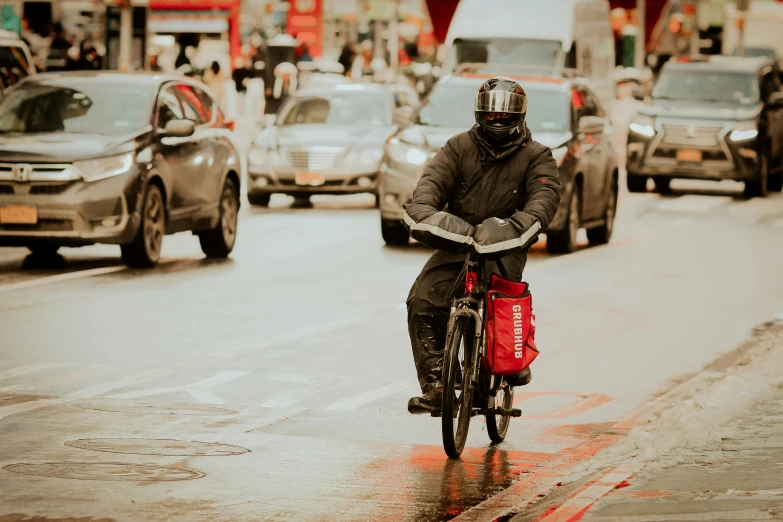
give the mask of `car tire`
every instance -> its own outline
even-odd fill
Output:
[[[143,198],[139,228],[132,242],[121,246],[122,259],[127,265],[137,268],[149,268],[155,266],[159,260],[162,242],[166,227],[166,217],[164,201],[161,191],[157,185],[149,184],[146,189]]]
[[[618,188],[616,180],[613,180],[604,216],[604,224],[598,227],[586,230],[590,245],[604,245],[609,243],[613,234],[614,222],[616,214],[618,194]]]
[[[398,221],[390,220],[381,220],[381,231],[384,242],[388,245],[393,246],[407,246],[409,243],[409,233],[403,224]]]
[[[767,190],[770,192],[779,192],[783,191],[783,172],[780,171],[773,174],[768,174],[767,185]]]
[[[577,249],[576,237],[578,231],[581,227],[581,220],[579,212],[581,207],[580,200],[580,193],[578,185],[574,185],[570,196],[566,218],[566,225],[564,229],[559,231],[547,231],[547,248],[550,253],[557,254],[574,253]]]
[[[54,257],[57,253],[61,245],[56,244],[46,243],[41,243],[39,244],[29,245],[27,247],[30,251],[32,256],[43,258],[49,258]]]
[[[671,185],[671,178],[654,178],[655,192],[661,194],[669,194],[672,192]]]
[[[758,169],[758,174],[756,179],[745,181],[744,196],[749,199],[756,197],[765,198],[768,194],[769,170],[769,152],[767,150],[761,154]]]
[[[309,195],[298,195],[294,197],[294,201],[291,208],[303,209],[307,209],[312,208],[312,203]]]
[[[248,199],[249,203],[253,206],[264,207],[268,207],[271,199],[271,194],[248,194]]]
[[[226,258],[231,252],[235,244],[237,231],[239,204],[239,195],[235,182],[228,177],[224,184],[219,204],[220,215],[216,228],[201,232],[198,235],[202,251],[208,258]]]
[[[646,192],[647,188],[647,177],[638,175],[630,174],[630,172],[627,176],[626,183],[628,191],[632,193],[641,193]]]

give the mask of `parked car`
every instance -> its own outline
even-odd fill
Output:
[[[267,206],[273,193],[293,195],[298,204],[306,203],[312,194],[335,194],[376,193],[378,172],[384,143],[395,130],[394,101],[391,91],[384,86],[357,83],[298,90],[282,107],[276,120],[260,133],[249,153],[248,160],[249,183],[248,198],[252,205]]]
[[[562,185],[562,198],[559,210],[546,232],[548,249],[552,252],[563,253],[576,251],[576,235],[579,228],[585,228],[591,244],[604,244],[611,240],[617,200],[618,178],[617,156],[612,145],[610,123],[595,94],[582,82],[575,80],[558,80],[550,78],[516,77],[526,91],[529,99],[527,121],[534,139],[550,147],[557,161]],[[393,245],[408,245],[408,233],[402,224],[403,206],[408,202],[425,166],[450,137],[471,128],[475,123],[473,107],[477,89],[489,76],[472,75],[462,76],[451,75],[440,80],[416,116],[415,124],[399,131],[387,143],[381,169],[380,198],[381,230],[385,243]]]
[[[205,255],[224,258],[232,251],[236,237],[240,182],[240,159],[217,103],[204,86],[179,76],[94,72],[88,73],[51,73],[32,76],[10,89],[0,103],[0,246],[26,246],[35,254],[52,254],[61,246],[78,246],[100,243],[120,244],[123,261],[134,266],[153,266],[159,259],[163,235],[188,230],[197,235]]]
[[[666,63],[646,105],[642,105],[630,124],[627,144],[628,160],[627,188],[632,192],[645,192],[649,178],[653,178],[657,192],[668,192],[672,178],[685,178],[721,181],[725,179],[744,181],[746,197],[765,196],[768,191],[780,191],[783,187],[783,94],[777,64],[766,58],[713,57],[704,62],[686,63]]]

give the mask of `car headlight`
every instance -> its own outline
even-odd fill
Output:
[[[78,169],[82,172],[82,178],[86,181],[95,181],[122,174],[129,171],[134,161],[134,153],[125,153],[123,154],[87,160],[77,161],[73,163],[74,167]]]
[[[629,128],[631,132],[645,137],[652,138],[655,134],[654,121],[652,117],[637,114],[631,122]]]
[[[756,121],[752,120],[738,123],[730,135],[730,140],[735,142],[755,139],[758,135],[758,130]]]
[[[392,139],[387,143],[386,150],[392,160],[397,163],[406,164],[418,167],[426,165],[431,158],[431,155],[419,148],[404,143],[397,139]]]
[[[379,148],[370,148],[372,149],[352,150],[347,153],[345,157],[345,163],[350,166],[363,167],[377,168],[379,164],[383,154],[382,150]]]
[[[568,146],[562,146],[558,148],[553,150],[552,149],[552,154],[556,161],[558,168],[562,165],[568,153]]]

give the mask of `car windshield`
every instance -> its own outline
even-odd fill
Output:
[[[150,123],[151,107],[154,96],[152,90],[142,86],[116,83],[101,83],[91,77],[89,81],[75,82],[68,85],[32,82],[22,84],[7,93],[0,103],[0,133],[43,133],[56,132],[106,134],[139,130]]]
[[[391,126],[391,110],[388,92],[376,92],[340,91],[332,93],[326,93],[315,96],[309,95],[299,95],[289,100],[281,110],[279,121],[279,125],[321,124],[351,126]]]
[[[722,71],[707,71],[680,69],[670,69],[664,71],[653,89],[651,95],[653,99],[667,99],[693,101],[718,102],[746,105],[754,105],[759,102],[760,96],[758,80],[754,74]]]
[[[517,38],[493,38],[491,39],[456,39],[449,53],[449,61],[455,69],[459,65],[469,63],[542,67],[546,68],[558,65],[562,51],[562,43],[555,40],[541,40]]]
[[[476,92],[479,86],[470,84],[444,84],[434,89],[419,113],[417,124],[425,125],[461,128],[468,129],[475,124],[474,108]],[[527,124],[532,131],[545,132],[557,132],[566,130],[569,122],[568,118],[567,101],[561,92],[541,89],[527,88],[528,102]]]

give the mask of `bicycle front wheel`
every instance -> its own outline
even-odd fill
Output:
[[[451,458],[459,458],[464,448],[471,418],[473,389],[470,383],[471,354],[473,346],[472,330],[470,320],[464,317],[459,317],[454,321],[444,361],[442,416],[442,429],[443,443],[446,454]]]

